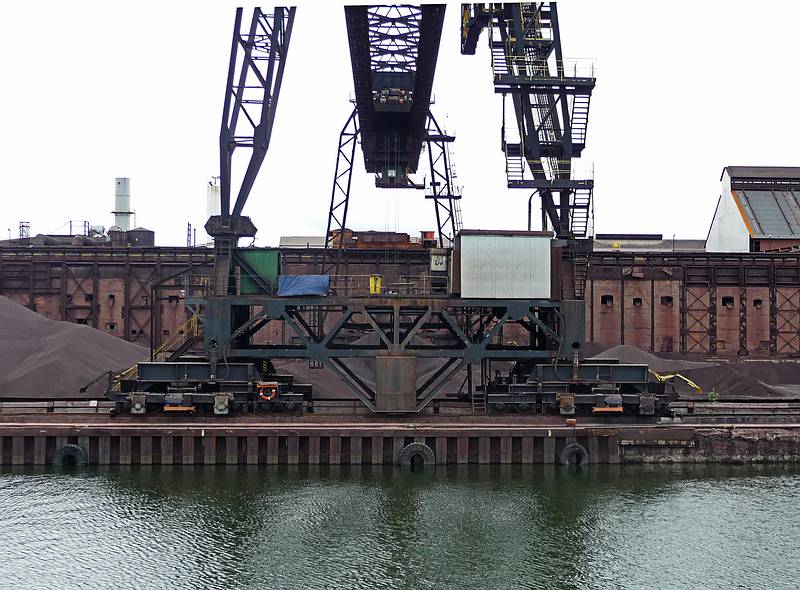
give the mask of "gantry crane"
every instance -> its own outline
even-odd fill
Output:
[[[585,146],[590,99],[595,83],[593,62],[565,59],[562,54],[557,8],[555,2],[462,5],[461,54],[474,54],[481,30],[488,29],[495,92],[503,95],[504,115],[501,146],[506,158],[507,183],[509,188],[532,189],[542,197],[543,221],[550,223],[558,238],[578,238],[587,236],[593,181],[590,175],[578,170],[574,159],[579,158]],[[513,107],[513,127],[506,127],[505,98],[510,96]]]
[[[505,156],[508,188],[532,190],[528,210],[528,229],[531,230],[531,201],[537,194],[542,200],[542,229],[552,228],[557,238],[566,240],[568,258],[572,263],[574,297],[583,298],[590,240],[580,240],[591,234],[593,178],[592,170],[580,170],[576,162],[585,147],[591,94],[595,84],[594,66],[592,61],[563,58],[556,2],[462,4],[461,54],[474,54],[482,30],[487,28],[495,93],[503,95],[503,123],[501,133],[501,147]],[[512,101],[511,124],[507,126],[506,97]]]
[[[669,401],[650,392],[646,365],[621,365],[612,361],[583,362],[580,358],[584,317],[583,303],[542,289],[535,295],[491,296],[468,291],[464,284],[481,253],[458,271],[455,290],[414,296],[366,294],[342,296],[318,289],[276,293],[238,247],[239,238],[254,236],[257,228],[242,212],[269,146],[296,9],[276,8],[272,15],[255,8],[250,24],[242,23],[242,9],[237,9],[220,134],[221,214],[210,218],[205,228],[214,237],[215,267],[207,292],[197,297],[187,294],[186,301],[203,327],[204,355],[140,363],[111,382],[108,397],[140,414],[152,406],[168,411],[194,411],[196,407],[212,407],[215,414],[228,414],[230,404],[238,411],[300,410],[313,399],[311,388],[275,371],[273,360],[306,359],[333,372],[371,411],[399,414],[421,412],[452,381],[464,375],[474,411],[542,408],[573,414],[576,403],[614,413],[630,406],[649,416]],[[428,193],[436,204],[441,240],[446,219],[453,237],[458,227],[447,146],[454,140],[442,130],[430,114],[430,97],[444,9],[443,5],[346,8],[357,100],[339,151],[348,156],[349,172],[340,176],[338,168],[330,214],[335,212],[337,183],[346,176],[349,185],[357,136],[361,135],[366,169],[376,175],[377,186],[411,186],[407,175],[417,169],[423,144],[433,172]],[[499,5],[464,11],[463,51],[471,52],[481,27],[497,28],[502,42],[494,65],[497,90],[513,97],[520,137],[518,143],[502,138],[508,161],[522,157],[531,172],[508,183],[541,191],[546,213],[561,237],[571,241],[587,232],[577,229],[575,195],[592,181],[577,181],[560,166],[582,150],[576,102],[594,81],[564,76],[554,4]],[[234,184],[233,156],[245,149],[251,154],[242,179]],[[290,336],[290,342],[256,341],[255,334],[265,327]],[[461,232],[461,263],[464,259],[464,239],[484,235],[482,231]],[[252,293],[240,287],[245,276],[261,289]],[[344,195],[340,232],[344,229],[349,189]],[[472,366],[479,367],[480,385],[472,386]],[[549,236],[528,237],[543,240],[546,253],[551,251]],[[505,376],[492,362],[513,366]],[[555,55],[555,71],[540,62]],[[435,173],[443,161],[444,176]]]
[[[430,112],[432,89],[445,11],[444,4],[417,5],[346,6],[345,12],[355,93],[355,106],[340,135],[326,234],[326,271],[337,276],[344,246],[343,236],[346,226],[356,145],[360,137],[366,171],[374,174],[377,188],[425,188],[427,197],[434,201],[439,245],[449,247],[461,226],[459,202],[461,195],[455,184],[449,145],[456,139],[445,133]],[[415,184],[410,175],[417,171],[423,146],[428,147],[430,176],[427,186]]]

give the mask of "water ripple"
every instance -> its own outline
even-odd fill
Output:
[[[435,588],[663,588],[796,587],[795,566],[799,558],[800,517],[794,507],[800,488],[800,473],[796,468],[660,467],[593,467],[579,473],[557,468],[498,467],[445,469],[421,473],[383,469],[337,468],[175,468],[100,469],[75,474],[17,469],[0,472],[0,589],[55,588],[354,588],[400,589]]]

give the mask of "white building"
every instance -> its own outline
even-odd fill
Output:
[[[764,252],[800,249],[800,167],[761,167],[729,166],[723,169],[721,179],[721,192],[706,242],[706,252]]]

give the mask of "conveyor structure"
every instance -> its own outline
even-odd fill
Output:
[[[575,161],[585,148],[591,95],[596,82],[592,60],[566,59],[563,55],[556,2],[462,4],[461,54],[475,54],[481,31],[487,28],[495,93],[503,95],[503,120],[501,147],[505,156],[508,187],[530,190],[541,197],[543,229],[550,225],[558,238],[584,238],[590,231],[593,176],[590,170],[581,170]],[[512,111],[506,114],[506,100],[510,96]]]
[[[598,412],[656,414],[669,398],[650,383],[646,366],[582,360],[584,302],[560,294],[558,267],[551,267],[552,252],[560,252],[565,241],[552,242],[550,232],[461,231],[448,145],[453,141],[430,114],[430,98],[445,6],[346,7],[357,106],[343,131],[338,153],[348,171],[337,169],[330,215],[343,208],[335,229],[329,220],[328,237],[344,229],[355,148],[360,135],[367,170],[376,174],[378,186],[409,186],[408,174],[417,168],[424,144],[432,171],[428,196],[435,200],[440,246],[449,247],[439,282],[403,295],[395,291],[339,296],[328,289],[328,276],[279,277],[278,288],[252,265],[238,245],[239,238],[254,236],[257,229],[242,212],[270,143],[296,9],[277,7],[271,15],[256,8],[248,24],[237,9],[220,134],[221,214],[210,218],[205,228],[214,238],[215,266],[211,278],[185,299],[203,343],[203,353],[192,355],[185,341],[174,355],[141,363],[111,380],[108,397],[134,412],[211,410],[215,413],[313,409],[314,391],[275,369],[286,359],[305,359],[311,367],[331,370],[372,412],[417,414],[446,392],[470,404],[473,411],[556,411],[569,416],[581,404]],[[540,190],[551,222],[563,238],[586,234],[577,228],[577,193],[591,189],[591,180],[574,180],[570,161],[583,147],[586,126],[579,123],[580,97],[588,97],[594,78],[566,75],[561,57],[555,5],[547,3],[464,8],[463,51],[473,51],[480,27],[490,27],[497,89],[512,96],[521,138],[502,142],[510,160],[523,157],[534,178],[519,178],[514,184]],[[250,154],[243,177],[234,185],[233,156],[241,150]],[[479,295],[487,284],[492,287],[492,297]],[[487,260],[500,261],[507,266],[485,265]],[[543,65],[553,57],[556,70]],[[291,292],[279,286],[291,283]]]
[[[450,150],[454,137],[445,133],[431,114],[432,90],[446,6],[442,4],[422,5],[377,5],[344,7],[354,84],[355,106],[340,135],[326,234],[327,272],[338,277],[346,226],[357,140],[360,139],[366,172],[374,174],[377,188],[413,188],[426,190],[426,197],[434,201],[439,245],[450,248],[461,223],[459,200],[462,196],[456,185]],[[410,176],[418,170],[421,155],[425,147],[429,153],[429,182],[419,185]]]

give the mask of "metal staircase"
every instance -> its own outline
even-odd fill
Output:
[[[574,237],[587,237],[587,234],[589,226],[592,189],[584,188],[575,189],[572,200],[572,214],[570,220],[570,229]]]
[[[521,144],[517,143],[505,143],[507,185],[511,188],[514,183],[525,181],[525,168],[526,164],[522,152]]]
[[[593,180],[576,174],[573,163],[585,147],[591,94],[595,84],[593,63],[589,60],[565,59],[562,52],[556,2],[521,3],[470,4],[462,6],[462,54],[474,54],[480,29],[488,29],[494,90],[504,96],[502,148],[506,157],[507,187],[532,190],[540,195],[548,226],[555,229],[557,237],[567,239],[586,236],[588,232]],[[512,122],[507,127],[505,101],[509,94],[513,100],[509,115]],[[506,132],[515,136],[506,140]]]
[[[582,148],[585,146],[588,123],[588,118],[591,95],[577,95],[573,98],[571,114],[572,134],[572,143]]]

